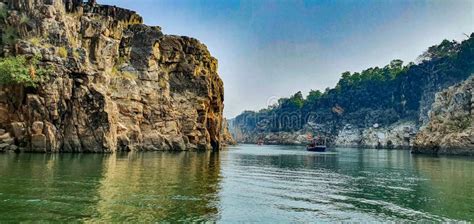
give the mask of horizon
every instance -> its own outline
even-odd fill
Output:
[[[334,87],[344,71],[359,72],[370,67],[382,67],[395,59],[401,59],[405,63],[412,62],[429,47],[439,43],[444,39],[461,41],[474,30],[473,2],[461,0],[452,2],[434,1],[392,1],[388,2],[366,1],[300,1],[296,2],[276,1],[227,1],[223,2],[203,1],[164,1],[138,0],[133,2],[122,0],[102,0],[98,3],[113,5],[134,10],[143,17],[146,24],[160,26],[165,34],[189,36],[197,39],[206,45],[211,53],[219,62],[219,74],[224,83],[225,95],[224,116],[230,119],[247,110],[256,111],[266,108],[280,98],[290,96],[300,90],[305,97],[310,90],[322,90]]]

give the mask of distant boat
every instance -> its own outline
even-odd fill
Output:
[[[307,151],[318,152],[325,152],[327,147],[324,145],[318,145],[316,146],[307,146]]]
[[[263,140],[259,140],[257,143],[257,145],[261,146],[262,144],[263,146],[264,142]]]
[[[324,138],[322,142],[320,137],[319,137],[317,138],[312,139],[311,144],[308,145],[306,149],[308,150],[306,151],[319,152],[325,152],[327,148],[326,143],[326,139]]]

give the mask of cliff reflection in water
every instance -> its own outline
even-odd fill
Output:
[[[26,220],[59,221],[70,221],[77,220],[97,222],[102,221],[184,221],[217,220],[218,204],[217,192],[219,188],[219,155],[211,152],[187,152],[175,153],[161,152],[151,153],[109,154],[0,154],[0,212],[2,221],[22,221]]]
[[[120,154],[18,154],[8,153],[0,154],[0,222],[40,221],[131,222],[182,222],[217,221],[225,223],[245,222],[286,223],[296,222],[339,221],[365,222],[370,221],[474,221],[474,160],[470,158],[436,157],[413,155],[404,150],[349,149],[340,148],[324,153],[307,152],[304,147],[239,145],[219,153],[205,152],[155,152]]]
[[[97,190],[99,188],[102,177],[102,171],[105,163],[109,158],[110,155],[98,154],[17,154],[10,153],[6,154],[0,154],[0,215],[2,221],[11,221],[15,222],[28,220],[31,221],[71,221],[91,216],[95,213],[95,205],[100,199]]]
[[[102,180],[98,192],[101,199],[97,206],[98,214],[96,221],[104,220],[115,221],[154,221],[158,220],[165,221],[186,221],[215,220],[218,212],[218,199],[216,195],[219,188],[219,154],[208,152],[197,153],[189,152],[180,153],[134,153],[112,156],[106,163]]]

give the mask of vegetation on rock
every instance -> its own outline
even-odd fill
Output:
[[[60,47],[59,49],[58,47],[58,55],[62,58],[67,58],[68,54],[68,50],[64,47]]]
[[[24,56],[14,56],[10,57],[0,58],[0,85],[8,85],[15,84],[22,85],[26,87],[36,87],[38,83],[39,83],[45,80],[50,71],[39,66],[39,62],[37,57],[31,58],[33,59],[28,59]]]
[[[8,10],[6,6],[4,5],[0,5],[0,20],[5,20],[7,18],[8,14]]]
[[[18,34],[16,29],[13,27],[8,26],[3,29],[3,30],[1,38],[2,38],[2,43],[5,44],[11,44],[15,43],[18,38]]]

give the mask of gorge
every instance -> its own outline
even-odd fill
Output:
[[[445,1],[247,0],[0,0],[0,223],[317,223],[412,223],[469,223],[474,221],[474,28],[473,1],[459,0]]]
[[[374,67],[358,72],[345,72],[335,87],[324,91],[312,90],[306,98],[299,92],[288,98],[280,98],[277,103],[257,112],[247,111],[228,121],[223,117],[224,99],[223,82],[217,72],[218,63],[204,44],[194,38],[163,34],[160,27],[144,25],[142,17],[133,11],[114,6],[100,5],[94,1],[68,0],[2,0],[0,4],[1,57],[0,72],[0,151],[35,152],[96,152],[182,150],[217,150],[234,143],[255,143],[301,145],[306,144],[308,135],[326,137],[330,146],[413,149],[413,152],[472,155],[474,147],[472,77],[474,70],[474,33],[461,42],[445,40],[425,51],[416,63],[405,63],[397,59],[382,67]]]

